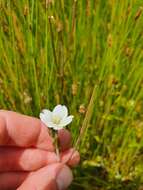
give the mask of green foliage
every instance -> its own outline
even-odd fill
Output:
[[[73,135],[73,141],[75,144],[79,135],[81,126],[85,129],[81,135],[81,142],[79,148],[81,155],[81,164],[75,171],[75,179],[71,189],[90,189],[101,190],[105,189],[114,190],[118,189],[134,190],[139,188],[143,181],[142,175],[143,165],[142,159],[143,145],[143,71],[143,31],[142,0],[124,0],[120,1],[108,0],[46,0],[0,0],[0,90],[0,108],[14,110],[26,114],[34,116],[38,116],[41,109],[47,107],[51,109],[58,103],[67,105],[75,118],[71,128]]]

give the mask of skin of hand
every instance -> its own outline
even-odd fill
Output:
[[[13,189],[22,190],[62,190],[66,189],[71,183],[73,178],[72,173],[70,167],[76,166],[79,163],[80,157],[78,152],[71,148],[71,136],[68,131],[63,129],[58,131],[58,138],[60,146],[60,161],[55,153],[55,149],[53,145],[53,140],[49,133],[47,127],[38,119],[33,117],[27,116],[14,112],[10,111],[0,110],[0,190],[15,190]]]

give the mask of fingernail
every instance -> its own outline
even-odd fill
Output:
[[[71,183],[73,179],[72,173],[68,167],[67,166],[63,166],[63,167],[58,174],[56,179],[57,185],[59,190],[65,190]]]
[[[49,164],[59,162],[59,157],[53,152],[48,152],[47,155],[47,164]]]
[[[75,166],[79,163],[80,159],[80,157],[79,152],[74,149],[69,150],[71,151],[65,152],[62,154],[61,155],[61,159],[62,163],[66,164],[67,162],[68,164],[68,165],[73,167],[74,166]]]

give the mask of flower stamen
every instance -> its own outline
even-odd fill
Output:
[[[52,117],[52,122],[55,124],[59,124],[61,120],[61,118],[59,116],[55,115],[53,116]]]

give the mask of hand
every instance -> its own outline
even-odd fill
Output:
[[[15,189],[20,190],[63,190],[67,188],[70,184],[72,180],[72,173],[69,166],[74,166],[78,164],[79,160],[79,153],[75,151],[71,159],[71,153],[74,150],[70,148],[70,144],[71,138],[69,132],[65,130],[60,130],[58,133],[59,140],[61,153],[60,158],[61,156],[60,163],[54,151],[54,147],[52,143],[52,139],[49,134],[47,127],[38,119],[33,117],[25,116],[14,112],[1,110],[0,113],[0,190],[11,190]]]

